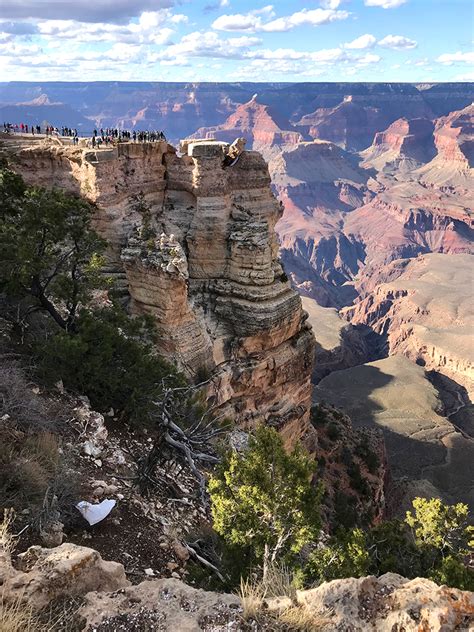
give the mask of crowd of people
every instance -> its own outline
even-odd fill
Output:
[[[167,140],[163,131],[154,131],[126,130],[115,128],[100,128],[99,130],[94,129],[93,134],[93,138],[96,142],[96,144],[111,142],[115,140],[118,141],[151,142],[155,142],[163,140]]]
[[[99,148],[103,145],[107,147],[118,142],[154,142],[166,140],[165,133],[161,130],[144,131],[140,130],[127,130],[107,127],[107,128],[94,129],[92,137],[89,136],[88,145],[94,148]],[[4,122],[3,127],[4,133],[14,133],[51,136],[71,138],[74,145],[79,144],[79,137],[77,129],[64,126],[60,128],[48,125],[42,127],[39,125],[15,124]]]

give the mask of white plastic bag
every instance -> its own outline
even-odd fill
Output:
[[[91,526],[101,521],[107,517],[115,506],[116,502],[115,500],[105,499],[98,504],[92,504],[86,501],[80,501],[76,506],[80,513]]]

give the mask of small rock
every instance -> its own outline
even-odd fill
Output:
[[[117,498],[118,500],[122,500],[124,499],[124,495],[120,493],[117,494]]]
[[[90,440],[86,440],[83,444],[83,452],[88,456],[97,457],[101,454],[102,450],[97,446],[93,444]]]
[[[172,572],[171,575],[174,578],[179,579],[181,578],[179,574],[180,573],[174,572]]]
[[[102,460],[98,459],[95,459],[94,462],[97,467],[102,467]]]
[[[178,564],[174,562],[168,562],[166,565],[169,571],[175,571],[178,567],[179,569],[179,564]]]
[[[153,569],[149,568],[145,569],[144,568],[144,573],[148,576],[152,577],[155,576]]]
[[[177,557],[182,561],[186,561],[188,560],[190,555],[189,552],[185,546],[180,542],[176,540],[172,543],[173,550]]]

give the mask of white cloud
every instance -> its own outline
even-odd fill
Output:
[[[388,35],[381,40],[376,43],[382,47],[394,49],[399,50],[411,49],[416,48],[418,44],[416,41],[403,36],[397,35]]]
[[[268,19],[271,15],[269,11],[262,18],[262,10],[244,14],[222,15],[213,22],[212,27],[217,30],[230,31],[246,31],[255,32],[259,31],[270,32],[283,32],[291,30],[296,27],[306,25],[313,26],[317,26],[340,20],[346,19],[350,14],[346,11],[339,11],[331,9],[324,9],[319,8],[311,10],[304,9],[288,16],[272,19]],[[270,6],[263,9],[273,9],[274,8]]]
[[[221,39],[215,32],[193,32],[182,37],[181,41],[177,44],[171,45],[164,51],[157,54],[156,59],[171,60],[181,57],[216,57],[234,59],[242,59],[244,51],[261,43],[260,39],[256,37],[245,36],[234,38]]]
[[[260,29],[262,25],[262,21],[260,17],[253,14],[236,14],[232,15],[222,15],[213,22],[212,27],[217,30],[228,31],[255,31]]]
[[[355,39],[351,42],[344,44],[344,48],[349,49],[364,49],[371,48],[376,44],[376,39],[373,35],[369,34],[365,34]]]
[[[455,81],[472,82],[474,82],[474,71],[471,72],[463,73],[456,76],[454,78]]]
[[[474,64],[474,52],[466,52],[464,53],[459,51],[455,53],[447,53],[441,55],[435,60],[446,65],[451,65],[455,63],[465,63]]]
[[[340,6],[341,2],[341,0],[321,0],[321,5],[323,8],[330,9],[336,9]]]
[[[138,16],[144,11],[153,11],[170,8],[175,5],[175,0],[76,0],[72,1],[68,0],[8,0],[8,2],[3,2],[1,10],[3,18],[24,19],[34,18],[56,20],[74,20],[89,23],[99,23],[106,22],[119,24]]]
[[[161,45],[167,43],[174,31],[165,25],[170,24],[174,25],[186,21],[187,17],[183,15],[174,15],[168,10],[143,12],[138,21],[122,25],[106,23],[98,23],[88,24],[71,20],[49,20],[38,22],[39,34],[48,40],[58,39],[73,42],[91,43],[104,42],[148,43]]]
[[[369,53],[368,53],[363,56],[357,59],[357,63],[360,64],[364,65],[369,64],[378,63],[381,61],[381,57],[375,54]]]
[[[381,7],[385,9],[396,8],[407,2],[407,0],[364,0],[365,6],[370,6]]]

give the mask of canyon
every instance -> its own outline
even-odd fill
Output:
[[[466,461],[458,455],[471,453],[474,423],[472,416],[472,285],[474,84],[211,83],[8,83],[0,84],[0,102],[9,118],[46,116],[48,106],[56,124],[74,125],[88,133],[101,126],[164,130],[169,140],[189,139],[181,155],[165,150],[143,149],[143,157],[132,155],[139,149],[121,147],[122,155],[106,161],[104,151],[80,159],[71,149],[51,150],[34,177],[79,191],[98,204],[97,226],[112,244],[108,269],[123,287],[132,286],[130,307],[137,313],[152,313],[162,329],[163,351],[191,374],[218,367],[220,404],[246,423],[283,416],[292,434],[303,419],[300,435],[316,441],[307,420],[311,396],[310,375],[317,386],[314,398],[343,408],[356,425],[374,425],[384,431],[390,465],[398,477],[408,476],[448,500],[472,500],[472,484],[462,476]],[[156,242],[150,250],[132,229],[141,219],[130,210],[129,197],[142,190],[158,219]],[[245,137],[247,150],[233,167],[220,167],[219,147]],[[415,474],[401,458],[399,444],[423,464]],[[23,171],[30,171],[42,150],[34,149],[29,163],[23,150]],[[361,386],[368,375],[375,376],[376,406],[369,389]],[[292,373],[303,362],[303,384],[298,387]],[[284,275],[302,297],[306,318]],[[409,411],[397,409],[398,399],[410,398]],[[309,323],[315,336],[315,364],[311,368],[312,347]],[[412,440],[418,421],[423,420],[420,440]],[[197,156],[206,146],[217,155]],[[226,202],[216,201],[217,189],[225,193]],[[269,165],[257,166],[257,151]],[[61,120],[60,107],[66,108],[68,120]],[[409,390],[409,374],[419,390]],[[270,190],[283,205],[278,209]],[[432,463],[423,456],[432,449]],[[451,442],[463,448],[453,452]]]

